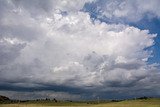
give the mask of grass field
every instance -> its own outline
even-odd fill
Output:
[[[110,102],[95,104],[88,104],[84,102],[83,103],[67,102],[57,102],[59,103],[51,102],[31,102],[27,103],[13,104],[0,104],[0,107],[60,107],[58,106],[65,107],[160,107],[160,99],[149,99],[145,100],[130,100],[118,102]]]

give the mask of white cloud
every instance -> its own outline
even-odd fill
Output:
[[[96,3],[96,7],[97,11],[98,11],[103,15],[110,19],[114,19],[118,20],[123,19],[124,21],[124,19],[128,21],[134,22],[138,21],[147,16],[147,17],[151,18],[156,17],[160,17],[160,6],[159,8],[160,1],[158,0],[133,0],[135,1],[131,0],[97,0]]]

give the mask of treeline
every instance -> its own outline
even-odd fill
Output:
[[[55,102],[53,103],[63,102],[77,102],[81,103],[94,104],[102,103],[111,102],[118,102],[128,100],[146,100],[151,98],[153,97],[147,97],[145,96],[132,99],[126,99],[120,100],[116,99],[110,100],[104,100],[98,99],[90,101],[76,101],[68,100],[64,101],[58,100],[55,98],[52,99],[48,98],[43,99],[29,100],[12,100],[9,98],[5,96],[1,96],[0,94],[0,103],[32,103],[47,102],[45,103],[50,102]]]
[[[139,99],[146,100],[154,97],[150,97],[142,96],[144,97],[139,97],[134,99]]]
[[[29,100],[14,100],[9,98],[5,96],[0,95],[0,102],[1,104],[5,104],[6,102],[6,104],[11,103],[23,103],[27,102],[25,103],[30,102],[48,102],[49,101],[57,103],[59,101],[55,98],[51,99],[47,98],[43,99]]]
[[[10,103],[11,101],[8,97],[0,95],[0,103]]]

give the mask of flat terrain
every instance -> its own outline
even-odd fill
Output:
[[[58,103],[53,102],[49,101],[51,102],[31,102],[16,104],[0,104],[0,107],[61,107],[59,106],[64,107],[160,107],[160,99],[148,99],[146,100],[129,100],[118,102],[108,102],[96,104],[89,104],[86,102],[81,103],[69,102],[56,102]]]

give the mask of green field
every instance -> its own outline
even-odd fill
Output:
[[[22,103],[16,104],[0,104],[0,107],[60,107],[58,106],[65,107],[160,107],[160,99],[148,99],[146,100],[129,100],[117,102],[105,102],[97,104],[90,103],[86,102],[76,102],[78,103],[74,102],[57,102],[57,103],[49,101],[35,102],[37,101],[33,102]]]

